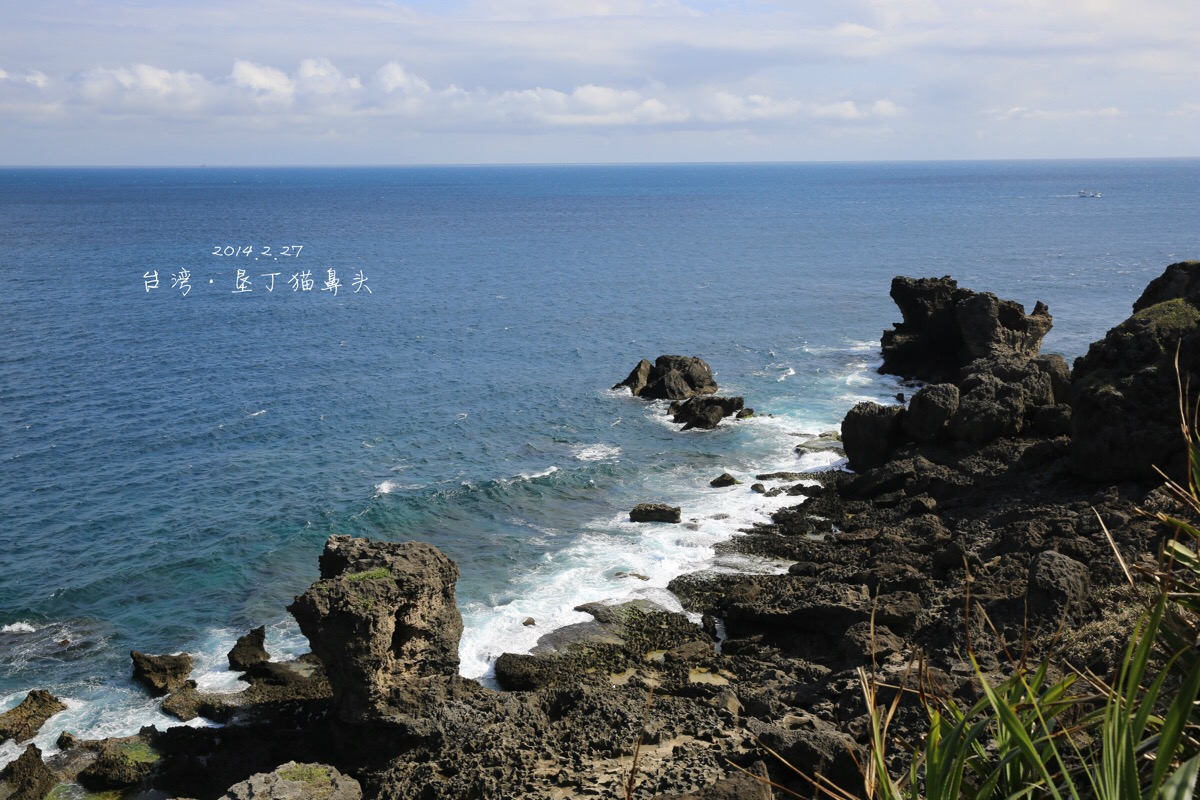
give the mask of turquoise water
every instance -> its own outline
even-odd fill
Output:
[[[887,294],[892,275],[953,275],[963,285],[1031,304],[1045,300],[1056,320],[1044,348],[1074,357],[1125,315],[1142,287],[1171,261],[1200,257],[1200,161],[1170,160],[892,164],[336,169],[0,170],[0,553],[0,708],[14,705],[30,688],[49,687],[72,705],[40,744],[66,726],[85,735],[126,733],[163,718],[127,679],[129,649],[194,652],[205,686],[232,686],[222,655],[243,630],[266,622],[273,653],[305,649],[282,607],[316,577],[316,557],[331,532],[433,542],[460,563],[464,674],[484,678],[495,654],[529,647],[546,629],[581,618],[572,606],[591,600],[645,595],[669,603],[663,588],[674,574],[712,564],[712,545],[781,504],[738,487],[709,490],[711,476],[831,465],[827,457],[802,462],[793,450],[800,436],[832,428],[858,399],[889,397],[902,386],[875,374],[879,333],[899,317]],[[698,354],[711,363],[724,394],[740,394],[764,416],[714,431],[679,433],[657,407],[609,390],[643,356]],[[681,504],[692,526],[639,527],[625,521],[629,507],[647,499]],[[290,278],[311,272],[312,291],[292,290]],[[737,563],[729,568],[774,570],[773,564]],[[186,268],[190,291],[170,284]],[[324,292],[332,268],[342,285]],[[250,290],[236,293],[239,268]]]

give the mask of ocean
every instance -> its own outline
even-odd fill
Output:
[[[63,728],[86,737],[130,734],[145,724],[175,725],[130,679],[129,650],[193,653],[202,688],[236,689],[224,654],[246,629],[266,624],[269,651],[283,659],[308,649],[283,607],[317,578],[317,556],[331,533],[432,542],[459,563],[463,674],[487,682],[496,655],[527,650],[549,629],[588,618],[572,609],[582,602],[646,597],[671,606],[666,584],[674,575],[702,568],[777,571],[779,563],[715,557],[713,546],[789,501],[750,492],[755,473],[841,467],[835,453],[800,455],[794,446],[837,425],[852,404],[912,389],[876,372],[880,332],[900,318],[887,293],[892,276],[953,276],[966,287],[1049,308],[1056,322],[1042,349],[1074,358],[1126,316],[1144,285],[1174,261],[1200,257],[1200,160],[380,168],[0,169],[0,711],[15,706],[31,688],[48,688],[70,706],[34,741],[46,751]],[[639,360],[666,353],[701,356],[712,366],[723,395],[741,395],[759,416],[706,431],[678,431],[659,404],[610,390]],[[643,500],[683,506],[684,525],[633,525],[627,511]],[[707,481],[728,470],[744,483],[712,490]],[[0,747],[0,764],[21,752],[11,741]]]

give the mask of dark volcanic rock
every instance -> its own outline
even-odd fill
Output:
[[[32,690],[18,706],[0,715],[0,742],[10,739],[20,742],[33,738],[48,719],[67,708],[62,702],[45,690]]]
[[[659,503],[642,503],[635,506],[630,512],[630,519],[634,522],[656,522],[679,523],[681,519],[681,508]]]
[[[360,785],[354,778],[344,775],[335,768],[326,764],[297,763],[291,760],[269,773],[261,773],[231,787],[221,800],[362,800],[362,791]]]
[[[1172,264],[1167,267],[1163,274],[1149,283],[1139,298],[1133,303],[1133,312],[1137,313],[1159,303],[1181,298],[1187,299],[1194,305],[1200,305],[1200,261],[1187,261]]]
[[[743,408],[744,402],[742,397],[693,397],[681,403],[674,412],[673,422],[684,425],[684,430],[695,428],[714,429],[724,417],[732,415]]]
[[[184,687],[194,665],[194,659],[187,653],[175,655],[153,655],[131,650],[131,657],[133,664],[133,677],[144,685],[155,695],[160,695],[175,691]]]
[[[711,487],[717,488],[721,488],[735,485],[740,483],[736,478],[729,473],[726,472],[709,482]]]
[[[0,795],[9,800],[43,800],[59,781],[45,764],[42,759],[40,750],[30,743],[19,757],[0,770]]]
[[[270,655],[265,649],[265,627],[261,626],[252,630],[245,635],[239,638],[228,654],[228,661],[232,670],[245,671],[270,661]]]
[[[288,607],[327,670],[339,716],[348,723],[386,721],[425,703],[423,690],[431,680],[457,678],[459,640],[463,624],[454,598],[458,567],[431,545],[413,542],[391,543],[337,535],[329,537],[321,561],[321,579]]]
[[[1029,572],[1029,606],[1031,614],[1053,615],[1072,607],[1078,607],[1087,596],[1090,582],[1089,569],[1083,564],[1059,552],[1045,551],[1034,557]]]
[[[854,406],[843,420],[841,432],[842,441],[851,470],[859,471],[868,470],[886,463],[893,448],[898,442],[901,426],[901,416],[905,409],[899,406],[882,406],[872,402],[863,402]]]
[[[1026,315],[1023,306],[1012,301],[1001,300],[989,293],[978,293],[958,287],[956,282],[948,277],[919,279],[897,277],[892,281],[891,295],[900,309],[903,321],[884,333],[882,341],[884,362],[879,371],[938,384],[952,381],[963,366],[978,358],[999,355],[1037,356],[1042,339],[1052,326],[1052,320],[1044,304],[1038,303],[1031,314]]]
[[[1087,354],[1075,361],[1071,395],[1072,454],[1075,473],[1096,480],[1155,480],[1154,465],[1179,478],[1185,465],[1185,453],[1180,429],[1178,387],[1175,366],[1177,348],[1182,382],[1193,387],[1200,385],[1200,307],[1190,297],[1173,297],[1149,306],[1149,301],[1166,297],[1169,290],[1189,291],[1200,268],[1200,261],[1171,265],[1138,301],[1141,310],[1108,332],[1104,339],[1091,345]]]
[[[714,394],[718,389],[709,366],[701,358],[672,355],[661,355],[652,366],[649,361],[643,359],[624,381],[615,385],[613,389],[628,387],[633,395],[649,399],[681,400],[697,395]]]
[[[939,437],[945,429],[946,424],[958,409],[960,397],[958,387],[953,384],[936,384],[921,388],[912,398],[902,423],[904,432],[918,442],[931,441]]]

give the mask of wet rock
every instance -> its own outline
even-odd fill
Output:
[[[615,385],[613,389],[627,387],[635,396],[651,399],[681,400],[697,395],[714,394],[718,388],[709,366],[701,358],[670,355],[661,355],[652,366],[649,361],[643,359],[624,381]]]
[[[245,781],[231,787],[221,800],[362,800],[362,790],[358,782],[329,765],[289,761],[271,772],[257,774]]]
[[[11,739],[21,743],[34,737],[47,720],[68,707],[47,691],[38,689],[29,692],[24,700],[16,707],[0,715],[0,742]]]
[[[726,472],[709,482],[711,487],[717,488],[721,488],[739,484],[741,482],[729,473]]]
[[[743,398],[739,397],[726,398],[715,397],[694,397],[684,401],[678,405],[673,413],[673,423],[683,424],[683,431],[695,428],[712,429],[723,419],[743,409]]]
[[[659,503],[642,503],[635,506],[630,512],[630,519],[634,522],[656,522],[679,523],[681,519],[681,507],[675,507]]]
[[[841,431],[842,440],[850,468],[858,473],[885,464],[899,439],[903,409],[899,406],[882,406],[872,402],[863,402],[854,406],[843,419]]]
[[[755,413],[754,409],[750,408],[742,408],[736,412],[735,419],[742,419],[751,418],[755,417]]]
[[[270,655],[265,649],[265,627],[261,626],[252,630],[245,635],[239,638],[227,655],[230,668],[236,671],[245,671],[264,663],[270,662]]]
[[[413,542],[393,543],[336,535],[328,538],[321,560],[321,579],[288,607],[328,672],[338,716],[350,723],[385,721],[424,704],[428,680],[457,678],[459,641],[463,624],[454,598],[458,567],[431,545]]]
[[[762,494],[766,494],[767,490],[764,484],[757,482],[751,485],[751,491],[757,493]]]
[[[0,770],[0,795],[9,800],[43,800],[59,781],[42,760],[40,749],[30,743],[19,757]]]
[[[153,655],[131,650],[130,654],[133,664],[133,678],[148,688],[153,695],[161,695],[178,690],[184,687],[194,666],[194,659],[187,653],[172,655]]]

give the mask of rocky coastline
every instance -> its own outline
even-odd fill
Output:
[[[189,657],[131,654],[135,677],[180,720],[203,716],[223,727],[146,729],[136,736],[84,742],[63,731],[57,754],[45,759],[33,744],[0,774],[0,798],[39,800],[70,784],[132,798],[531,798],[613,797],[747,800],[773,797],[762,777],[809,794],[804,781],[763,748],[768,747],[797,768],[857,791],[868,717],[856,670],[866,665],[887,685],[903,685],[917,656],[944,691],[968,699],[979,691],[968,652],[987,675],[1004,675],[1013,652],[1107,674],[1140,607],[1111,548],[1130,565],[1152,561],[1164,531],[1139,511],[1175,508],[1154,467],[1177,476],[1184,466],[1176,372],[1200,387],[1200,261],[1169,265],[1133,304],[1133,312],[1072,365],[1039,349],[1053,318],[1041,302],[1029,313],[1012,301],[958,287],[952,278],[895,278],[890,291],[904,319],[882,337],[883,370],[912,382],[912,397],[895,405],[859,404],[847,413],[840,436],[852,472],[784,473],[756,476],[798,502],[722,545],[731,551],[786,560],[788,572],[775,575],[699,573],[676,577],[669,588],[703,623],[646,602],[583,605],[594,620],[545,635],[532,653],[501,655],[495,674],[504,691],[493,691],[458,676],[457,566],[430,545],[330,537],[320,561],[320,578],[289,607],[314,651],[296,662],[272,662],[259,628],[240,639],[228,659],[251,686],[238,694],[214,695],[197,690]],[[672,400],[677,424],[711,428],[747,412],[742,398],[720,398],[709,366],[695,357],[667,356],[640,363],[623,383],[636,396]],[[27,702],[0,716],[0,735],[24,743],[57,712],[54,697],[35,691]],[[906,703],[895,734],[921,736],[915,703]],[[677,521],[680,509],[662,504],[640,512],[650,525]],[[728,486],[732,475],[713,476],[713,486]]]

